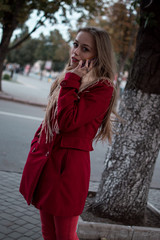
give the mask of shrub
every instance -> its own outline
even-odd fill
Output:
[[[11,78],[9,74],[4,74],[2,77],[3,80],[9,80],[7,81],[11,80]]]

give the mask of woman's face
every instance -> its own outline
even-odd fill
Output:
[[[81,32],[78,33],[75,40],[74,41],[73,46],[71,50],[71,60],[70,64],[74,69],[77,66],[80,60],[85,60],[94,58],[96,55],[96,47],[95,42],[93,37],[90,33],[81,31]]]

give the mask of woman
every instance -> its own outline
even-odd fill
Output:
[[[94,27],[87,27],[79,30],[71,50],[70,60],[68,65],[60,77],[53,83],[50,93],[44,121],[37,131],[32,142],[30,151],[23,173],[20,187],[20,191],[23,195],[29,204],[31,203],[40,210],[42,226],[42,233],[45,240],[70,240],[74,240],[78,239],[76,231],[78,216],[82,213],[87,195],[89,186],[90,172],[90,160],[89,151],[93,150],[92,145],[93,139],[100,140],[111,139],[111,123],[110,116],[113,109],[115,94],[113,83],[114,75],[114,65],[112,48],[109,36],[105,31]]]

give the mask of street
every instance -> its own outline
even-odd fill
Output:
[[[1,165],[0,170],[18,172],[22,172],[23,167],[26,160],[27,155],[29,148],[31,140],[35,131],[41,123],[44,113],[43,108],[37,107],[11,102],[0,100],[0,130],[1,134],[0,141],[0,161]],[[26,118],[30,116],[31,117],[37,117],[37,119],[31,118]]]
[[[36,107],[28,105],[12,102],[0,100],[0,122],[1,120],[0,129],[1,134],[0,141],[0,170],[6,171],[17,172],[22,172],[24,164],[26,160],[31,140],[36,130],[40,124],[43,118],[44,114],[44,109],[40,107]],[[91,156],[92,174],[91,179],[94,181],[98,181],[102,172],[103,168],[103,163],[105,155],[105,149],[102,145],[98,143],[93,147],[97,150],[91,152]]]
[[[12,172],[21,173],[23,169],[26,160],[30,145],[31,140],[36,130],[40,124],[44,116],[44,109],[41,107],[37,107],[18,103],[7,101],[0,100],[0,133],[1,131],[0,140],[0,170]],[[91,152],[91,181],[95,182],[99,182],[103,171],[106,148],[106,144],[98,143],[93,145],[95,150]],[[151,187],[160,188],[160,154],[157,160],[153,177]]]

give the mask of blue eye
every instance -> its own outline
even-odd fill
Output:
[[[78,47],[78,43],[74,42],[73,44],[74,48],[77,48]]]
[[[81,49],[85,52],[89,51],[89,49],[85,47],[84,47]]]

